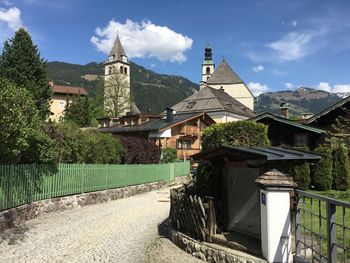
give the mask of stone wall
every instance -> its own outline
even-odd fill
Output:
[[[49,199],[34,202],[0,212],[0,232],[25,222],[28,220],[33,219],[43,214],[62,210],[71,209],[88,205],[106,202],[123,198],[163,188],[168,186],[168,182],[163,181],[152,183],[126,187],[86,193]],[[187,175],[182,177],[177,177],[175,182],[180,183],[188,181]]]
[[[237,251],[237,253],[230,249],[231,252],[225,251],[225,248],[220,249],[216,244],[215,248],[211,243],[201,242],[190,237],[180,232],[175,230],[169,225],[169,235],[172,242],[189,254],[206,262],[214,263],[218,262],[223,263],[265,263],[268,261]]]

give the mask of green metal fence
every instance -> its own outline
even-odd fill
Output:
[[[119,165],[97,164],[61,164],[57,166],[39,165],[0,165],[0,211],[28,203],[44,199],[88,192],[129,186],[160,181],[172,181],[176,177],[189,174],[190,170],[190,162],[179,162],[177,163],[141,165]]]

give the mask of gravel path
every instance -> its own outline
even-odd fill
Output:
[[[139,195],[128,198],[56,213],[51,213],[35,219],[17,227],[6,231],[0,235],[0,262],[103,262],[168,262],[189,262],[200,262],[178,248],[168,240],[158,236],[158,225],[169,215],[169,189]]]

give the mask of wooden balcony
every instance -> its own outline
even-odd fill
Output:
[[[196,126],[183,126],[180,130],[180,134],[182,135],[197,136],[200,134],[199,128]]]
[[[184,159],[184,156],[186,156],[186,159],[189,159],[189,156],[193,155],[200,152],[200,149],[189,149],[185,150],[181,149],[177,149],[177,157],[180,159]]]

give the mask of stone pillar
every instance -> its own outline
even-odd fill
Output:
[[[261,245],[263,257],[269,262],[278,263],[276,262],[286,263],[293,262],[291,238],[291,223],[290,200],[290,193],[296,186],[291,176],[282,173],[275,169],[273,169],[265,173],[256,179],[256,181],[260,187],[260,198],[261,220]]]

